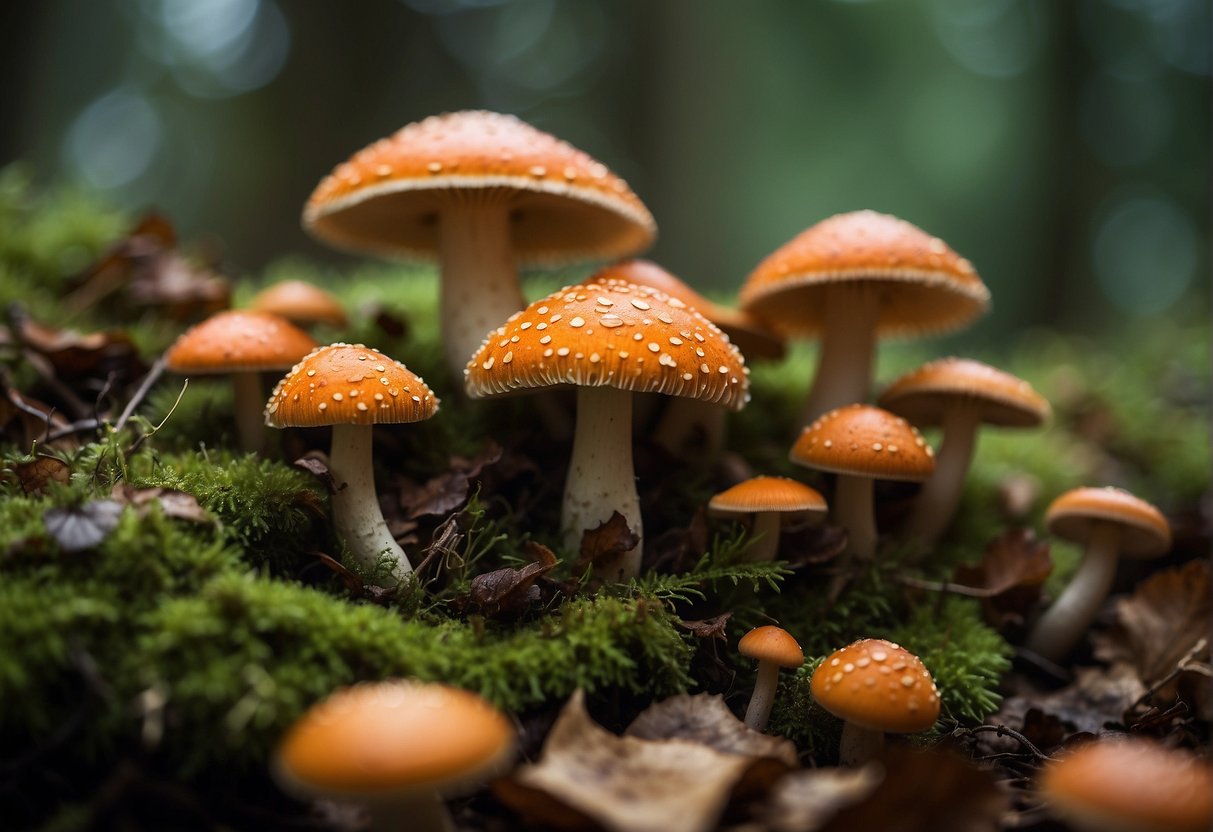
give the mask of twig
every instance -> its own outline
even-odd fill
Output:
[[[977,598],[987,598],[996,596],[1000,593],[994,590],[971,587],[966,585],[949,582],[941,582],[929,581],[908,576],[899,576],[900,582],[911,587],[935,592],[950,593]]]
[[[137,409],[152,387],[162,374],[165,368],[165,359],[162,354],[149,369],[140,385],[120,415],[114,427],[115,431],[121,431]]]
[[[953,731],[953,736],[957,737],[982,733],[994,733],[998,736],[1009,736],[1023,745],[1032,756],[1042,761],[1050,758],[1046,755],[1021,733],[1001,724],[997,725],[981,725],[970,728],[958,728]]]

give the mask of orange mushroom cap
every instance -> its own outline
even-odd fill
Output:
[[[823,471],[887,480],[922,481],[928,478],[934,470],[933,450],[925,442],[917,430],[904,419],[880,408],[862,404],[854,404],[828,411],[803,430],[790,452],[789,457],[794,462]]]
[[[274,755],[273,770],[280,783],[294,793],[340,797],[385,797],[426,790],[441,791],[489,775],[509,760],[514,748],[514,730],[506,716],[474,693],[447,686],[402,679],[377,683],[365,683],[341,689],[312,708],[290,728]]]
[[[165,354],[167,368],[179,373],[210,374],[237,372],[251,372],[286,369],[316,347],[316,341],[309,335],[280,316],[264,312],[241,310],[227,310],[214,315],[183,333]]]
[[[948,410],[961,401],[980,407],[981,421],[994,425],[1018,427],[1035,427],[1047,420],[1051,411],[1049,403],[1026,382],[1010,374],[975,360],[949,357],[931,362],[897,379],[889,385],[878,400],[880,406],[908,419],[916,425],[929,426],[941,424]]]
[[[774,476],[758,476],[737,484],[713,496],[709,502],[709,510],[722,514],[748,514],[762,512],[812,513],[825,513],[827,506],[825,499],[818,491],[794,479]]]
[[[940,713],[940,696],[930,673],[916,656],[898,645],[882,639],[860,639],[828,656],[815,671],[810,681],[810,690],[817,703],[836,716],[866,729],[896,733],[909,733],[928,729],[934,724]]]
[[[764,625],[751,630],[738,641],[738,651],[744,656],[760,661],[772,662],[786,668],[800,667],[804,662],[804,656],[801,647],[787,631],[775,625]]]
[[[268,312],[301,324],[322,323],[338,327],[345,326],[348,321],[344,308],[334,296],[313,284],[299,280],[284,280],[276,283],[259,292],[250,300],[249,309]]]
[[[438,411],[439,401],[424,381],[399,362],[367,346],[338,343],[316,349],[300,360],[286,376],[278,382],[266,406],[266,423],[273,427],[309,427],[339,424],[362,424],[416,422],[431,418]]]
[[[1149,740],[1124,738],[1092,741],[1046,763],[1039,776],[1039,786],[1051,809],[1078,828],[1102,832],[1206,832],[1213,824],[1213,769],[1207,761],[1185,752],[1165,748]]]
[[[747,279],[740,292],[741,307],[784,333],[813,336],[823,328],[821,292],[828,285],[862,281],[880,288],[882,298],[877,331],[884,335],[913,335],[959,328],[983,313],[989,307],[989,292],[969,262],[957,254],[943,241],[896,217],[867,210],[835,215],[812,226],[763,260]]]
[[[1050,532],[1066,539],[1081,543],[1088,541],[1096,523],[1113,523],[1121,528],[1120,552],[1122,556],[1149,558],[1163,554],[1171,548],[1172,534],[1167,520],[1157,508],[1124,490],[1112,487],[1093,488],[1085,487],[1066,492],[1052,502],[1046,512],[1045,523]]]
[[[511,232],[515,255],[519,263],[554,262],[625,255],[646,248],[656,235],[652,215],[626,183],[589,155],[513,116],[483,111],[464,111],[435,116],[407,125],[390,137],[371,144],[340,165],[318,185],[305,206],[303,224],[311,233],[339,247],[388,255],[431,257],[439,247],[437,224],[432,220],[444,205],[475,200],[508,202],[511,207]]]
[[[635,392],[651,392],[700,399],[738,410],[748,401],[748,370],[740,353],[717,326],[681,301],[652,288],[609,278],[590,284],[569,286],[531,304],[489,335],[465,369],[465,384],[470,396],[478,398],[559,385],[610,386]]]

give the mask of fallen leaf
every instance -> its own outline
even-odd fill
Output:
[[[640,538],[628,525],[626,520],[620,512],[614,511],[609,519],[593,529],[586,530],[582,535],[579,558],[574,569],[574,573],[581,573],[592,567],[606,574],[612,574],[616,571],[610,565],[617,563],[640,543]]]
[[[400,504],[409,520],[429,515],[445,515],[462,507],[468,497],[472,480],[479,476],[484,468],[500,460],[503,453],[502,447],[491,441],[486,449],[474,458],[452,457],[450,461],[450,470],[432,478],[420,487],[406,481],[400,488]]]
[[[70,432],[63,439],[47,442],[46,437],[70,427],[68,421],[51,406],[26,396],[0,382],[0,435],[21,449],[29,449],[38,442],[54,447],[70,450],[78,447],[79,441]]]
[[[460,601],[459,606],[463,609],[473,610],[491,618],[516,615],[541,600],[541,590],[534,584],[538,577],[554,568],[555,564],[530,563],[520,569],[508,567],[476,576],[471,580],[469,591]]]
[[[71,469],[68,463],[56,457],[40,454],[31,460],[15,463],[11,466],[20,486],[25,494],[35,495],[43,493],[52,483],[65,484],[70,480]]]
[[[715,827],[735,787],[751,769],[765,761],[726,753],[692,741],[679,739],[653,740],[617,736],[600,727],[586,713],[582,691],[573,694],[550,732],[538,763],[522,766],[492,785],[497,797],[521,815],[528,825],[543,825],[563,829],[584,829],[588,819],[600,828],[630,832],[707,832]]]
[[[54,507],[46,510],[43,515],[45,528],[65,552],[74,553],[93,548],[103,542],[117,527],[124,508],[117,500],[91,500],[78,507]]]
[[[104,377],[112,374],[119,380],[137,378],[147,371],[130,336],[123,332],[111,331],[84,333],[47,326],[25,318],[20,321],[18,337],[24,346],[47,359],[57,376],[68,378],[75,378],[91,375]]]
[[[324,485],[328,494],[333,495],[346,487],[345,483],[337,483],[327,463],[327,457],[323,457],[317,452],[313,452],[293,461],[293,466],[313,475]]]
[[[1141,697],[1145,690],[1133,668],[1122,662],[1109,667],[1077,667],[1073,684],[1056,691],[1045,693],[1029,690],[1006,698],[997,713],[986,719],[987,724],[1002,724],[1015,727],[1024,725],[1027,712],[1035,708],[1062,721],[1070,731],[1097,734],[1109,725],[1122,726],[1126,710]]]
[[[732,713],[720,695],[701,694],[691,695],[684,694],[670,697],[652,705],[635,718],[623,735],[648,740],[679,739],[693,741],[722,752],[750,757],[767,757],[783,763],[789,768],[798,767],[798,757],[795,745],[787,739],[758,732],[747,726]]]
[[[138,488],[126,483],[120,483],[115,485],[111,491],[111,497],[121,503],[135,507],[140,510],[140,517],[145,516],[147,508],[153,504],[159,505],[161,511],[167,517],[199,523],[211,523],[215,520],[198,502],[195,496],[187,492],[166,488]]]
[[[960,565],[955,568],[953,578],[956,583],[981,591],[983,611],[987,622],[1001,632],[1022,627],[1030,611],[1038,604],[1043,585],[1053,568],[1048,544],[1037,540],[1032,529],[1021,528],[1009,530],[995,538],[986,546],[980,563],[974,566]]]
[[[814,832],[820,829],[843,808],[854,805],[866,799],[881,782],[885,771],[877,764],[869,764],[856,769],[834,767],[791,772],[777,783],[772,791],[770,800],[758,810],[760,819],[774,832]]]
[[[1213,608],[1213,584],[1210,579],[1210,567],[1206,561],[1192,561],[1183,566],[1158,572],[1141,583],[1130,597],[1115,601],[1115,626],[1095,638],[1097,658],[1110,663],[1123,661],[1132,664],[1144,685],[1152,685],[1177,669],[1181,660],[1188,656],[1201,639],[1208,639]],[[1203,658],[1208,661],[1207,643]]]
[[[678,624],[692,633],[696,638],[714,638],[727,641],[726,626],[733,613],[729,611],[708,619],[696,620],[679,620]]]

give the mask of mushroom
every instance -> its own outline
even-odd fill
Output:
[[[1046,762],[1038,777],[1039,792],[1050,812],[1077,830],[1096,832],[1206,832],[1213,826],[1213,770],[1208,761],[1184,751],[1166,748],[1148,739],[1123,737],[1099,739],[1085,743]]]
[[[740,351],[748,363],[756,359],[777,360],[784,356],[784,342],[746,313],[715,304],[656,263],[642,259],[633,259],[614,264],[588,279],[590,283],[602,279],[618,279],[653,288],[681,301],[717,325]],[[678,397],[668,401],[651,435],[654,442],[679,459],[715,459],[724,448],[727,411],[718,405],[693,399]]]
[[[282,789],[302,799],[322,799],[361,804],[370,815],[371,830],[414,830],[418,832],[453,832],[454,827],[441,796],[460,792],[499,773],[509,765],[515,749],[515,731],[506,716],[476,694],[448,686],[405,680],[391,680],[342,688],[311,708],[288,730],[272,757],[271,772]]]
[[[333,429],[329,468],[336,481],[343,484],[332,497],[333,525],[359,566],[372,571],[386,558],[390,563],[390,585],[394,585],[413,570],[408,558],[389,531],[378,502],[374,481],[372,449],[373,424],[414,422],[432,418],[440,404],[425,382],[397,361],[363,345],[338,343],[318,348],[303,358],[277,385],[265,408],[265,423],[273,427],[310,427],[331,425]]]
[[[1170,549],[1172,536],[1167,521],[1157,508],[1121,489],[1084,487],[1067,492],[1056,499],[1048,508],[1045,519],[1048,530],[1059,537],[1084,544],[1086,548],[1081,564],[1068,585],[1034,626],[1026,643],[1026,648],[1051,661],[1059,661],[1076,645],[1095,617],[1114,581],[1118,557],[1151,558],[1160,556]]]
[[[789,633],[778,626],[766,625],[754,629],[745,634],[738,643],[738,650],[741,654],[758,662],[756,682],[744,719],[744,724],[757,731],[763,731],[767,725],[778,683],[779,668],[798,668],[804,664],[804,655],[799,645]]]
[[[622,256],[648,247],[655,236],[655,224],[647,208],[623,181],[590,156],[512,116],[482,111],[466,111],[434,116],[412,124],[356,153],[319,184],[304,207],[303,224],[312,234],[338,247],[389,256],[438,257],[442,273],[440,315],[448,368],[456,379],[486,333],[525,305],[515,272],[519,263],[553,263]]]
[[[971,265],[943,242],[903,220],[868,210],[837,215],[812,226],[763,260],[747,279],[740,292],[741,308],[788,336],[822,337],[817,371],[805,407],[804,424],[831,409],[868,399],[876,338],[901,335],[915,336],[961,328],[989,307],[989,292]]]
[[[896,644],[882,639],[859,639],[829,656],[815,669],[810,681],[810,692],[819,706],[845,721],[840,746],[840,763],[845,766],[858,766],[883,753],[886,733],[911,733],[926,730],[934,724],[940,713],[940,697],[932,677],[918,657]]]
[[[348,318],[342,305],[333,295],[308,282],[293,279],[278,282],[257,293],[249,302],[249,309],[276,314],[304,328],[319,324],[340,328],[347,326]]]
[[[965,479],[976,443],[978,428],[982,423],[1010,427],[1037,427],[1050,417],[1050,405],[1027,382],[983,363],[968,359],[949,357],[932,362],[895,380],[878,399],[880,406],[907,419],[918,427],[943,426],[943,440],[936,458],[935,471],[922,489],[903,535],[927,549],[934,544],[949,524],[959,503]]]
[[[709,512],[719,515],[736,517],[754,515],[750,542],[744,559],[753,562],[774,560],[778,547],[781,523],[786,516],[824,515],[827,510],[826,501],[818,491],[791,478],[768,476],[757,476],[733,486],[713,496],[709,502]]]
[[[261,452],[264,444],[262,410],[265,397],[260,376],[261,371],[281,371],[289,368],[318,345],[312,337],[280,316],[264,312],[231,310],[217,313],[183,333],[165,354],[165,366],[172,371],[189,375],[212,374],[230,374],[233,388],[233,408],[239,445],[245,452]]]
[[[854,404],[830,411],[805,428],[788,455],[792,462],[838,475],[830,511],[834,523],[847,529],[847,544],[840,567],[844,569],[852,560],[867,561],[875,555],[877,540],[873,496],[874,479],[921,482],[930,476],[934,468],[933,452],[915,428],[904,419],[886,411],[869,405]]]
[[[583,534],[620,513],[639,541],[643,540],[642,521],[632,462],[632,394],[639,391],[693,397],[738,411],[748,400],[748,374],[741,355],[715,325],[674,297],[620,280],[602,279],[593,284],[569,286],[533,303],[491,333],[466,367],[465,382],[469,397],[481,398],[529,390],[571,385],[577,389],[577,414],[573,446],[563,498],[562,519],[565,549],[578,552]],[[638,575],[643,543],[637,545],[610,563],[594,563],[598,576],[611,580],[625,580]]]

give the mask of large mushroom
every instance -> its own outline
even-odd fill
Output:
[[[805,407],[804,424],[834,408],[867,400],[877,337],[918,336],[961,328],[989,307],[989,292],[969,262],[954,252],[945,242],[896,217],[867,210],[837,215],[812,226],[763,260],[747,279],[740,292],[741,308],[788,336],[821,337],[817,371]]]
[[[400,363],[367,346],[338,343],[319,348],[304,357],[278,384],[265,407],[265,423],[275,428],[333,426],[329,468],[339,487],[332,497],[333,523],[358,565],[371,572],[386,560],[390,570],[386,583],[394,585],[413,570],[411,563],[387,527],[375,491],[372,450],[374,424],[414,422],[430,418],[438,411],[439,401],[423,380]]]
[[[165,365],[169,370],[186,375],[230,374],[233,390],[233,408],[239,445],[245,452],[261,452],[264,444],[263,406],[265,399],[261,376],[262,372],[287,370],[318,345],[312,337],[282,317],[267,312],[228,310],[216,314],[183,333],[165,354]]]
[[[736,410],[748,402],[748,374],[742,356],[715,325],[677,299],[656,290],[611,278],[590,284],[569,286],[533,303],[491,333],[465,368],[466,390],[473,399],[530,390],[573,385],[577,391],[577,419],[562,508],[564,544],[569,551],[578,552],[584,532],[596,528],[618,511],[641,542],[642,521],[632,462],[632,394],[640,391],[693,397]],[[614,580],[627,579],[639,573],[642,542],[610,563],[595,563],[599,576]]]
[[[1028,649],[1050,661],[1060,661],[1078,643],[1097,614],[1114,581],[1119,557],[1152,558],[1160,556],[1170,550],[1172,538],[1170,526],[1156,507],[1122,489],[1084,487],[1067,492],[1054,500],[1047,510],[1045,520],[1050,533],[1086,545],[1082,562],[1068,585],[1034,626],[1026,643]]]
[[[442,271],[440,315],[448,368],[456,379],[486,333],[525,305],[515,270],[520,263],[546,264],[623,256],[645,249],[655,237],[655,224],[648,210],[623,180],[588,155],[512,116],[482,111],[463,111],[425,118],[361,150],[322,181],[306,203],[302,223],[312,234],[340,248],[389,256],[438,258]]]
[[[978,428],[983,424],[1010,427],[1037,427],[1048,419],[1051,411],[1048,402],[1024,380],[980,362],[969,359],[950,357],[932,362],[895,380],[878,399],[879,406],[908,419],[919,428],[943,426],[943,439],[936,457],[935,471],[923,487],[904,533],[906,539],[928,548],[942,535],[955,513],[976,444]]]
[[[904,419],[886,411],[869,405],[853,404],[826,413],[804,429],[788,455],[793,463],[838,475],[834,494],[830,502],[830,514],[834,523],[845,528],[847,533],[847,547],[843,554],[845,567],[852,559],[869,560],[875,555],[877,540],[873,498],[874,480],[921,482],[927,480],[934,468],[933,452],[915,428]]]
[[[442,797],[480,784],[509,766],[516,746],[515,730],[505,715],[476,694],[448,686],[400,679],[341,688],[306,712],[287,732],[272,757],[272,775],[283,789],[298,797],[361,804],[369,814],[373,832],[407,829],[417,832],[453,832],[454,827]]]
[[[716,304],[654,262],[643,259],[632,259],[613,264],[588,279],[591,283],[604,279],[618,279],[653,288],[681,301],[718,326],[740,351],[748,363],[758,360],[779,360],[785,353],[783,340],[745,312]],[[679,396],[668,401],[651,434],[653,441],[676,457],[691,459],[714,459],[724,449],[727,410],[717,405]]]

